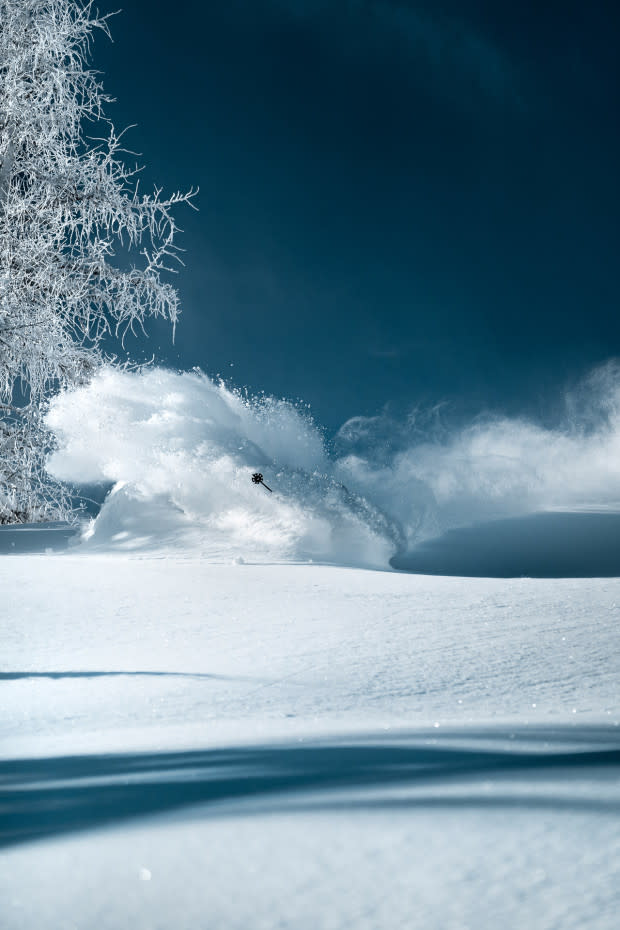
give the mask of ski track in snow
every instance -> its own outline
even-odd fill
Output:
[[[0,926],[9,930],[46,927],[111,928],[320,928],[449,927],[616,928],[620,893],[620,708],[618,699],[620,579],[473,579],[421,576],[314,565],[214,564],[180,555],[156,557],[71,553],[6,557],[0,568],[5,595],[2,619],[0,773]]]

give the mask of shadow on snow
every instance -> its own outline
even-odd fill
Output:
[[[214,675],[216,674],[166,671],[146,671],[119,670],[115,671],[24,671],[0,672],[0,681],[14,681],[26,679],[47,679],[51,680],[72,679],[89,679],[126,676],[131,677],[175,677],[195,679],[230,680],[228,676]]]
[[[49,523],[47,524],[15,524],[0,526],[0,555],[14,554],[19,555],[63,551],[67,549],[71,543],[77,539],[78,531],[76,527],[62,523]]]
[[[569,728],[538,732],[529,728],[518,737],[542,749],[506,749],[506,733],[430,738],[419,737],[357,741],[192,751],[81,756],[0,761],[0,846],[122,822],[131,818],[179,810],[190,805],[219,803],[211,813],[222,813],[221,802],[227,802],[225,813],[362,808],[510,807],[620,814],[620,792],[607,799],[569,790],[575,776],[597,781],[597,794],[602,784],[617,786],[620,769],[620,733],[611,728],[577,730]],[[488,793],[483,790],[489,779],[511,781],[510,790]],[[553,791],[536,790],[549,778],[555,779]],[[562,781],[562,797],[555,788],[557,778]],[[402,789],[423,791],[402,797]],[[502,749],[492,748],[501,735]]]
[[[577,577],[620,577],[620,514],[608,512],[548,512],[484,523],[449,530],[440,537],[422,542],[407,553],[395,556],[390,565],[399,570],[422,574],[475,577],[521,577],[544,578]]]

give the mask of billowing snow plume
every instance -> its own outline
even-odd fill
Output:
[[[50,460],[48,468],[57,477],[78,483],[108,481],[115,485],[92,529],[89,544],[130,549],[149,549],[173,544],[214,557],[245,557],[251,559],[311,559],[385,567],[395,547],[396,531],[382,513],[335,480],[320,433],[310,419],[289,403],[268,398],[248,399],[198,372],[180,374],[154,367],[138,374],[105,369],[87,386],[56,398],[47,421],[61,439],[61,448]],[[273,494],[250,481],[254,471],[263,472]]]
[[[322,435],[306,412],[282,400],[247,397],[209,379],[202,372],[176,373],[155,367],[136,374],[105,369],[87,386],[57,397],[48,418],[60,441],[60,450],[52,456],[48,469],[57,477],[80,483],[105,481],[115,485],[92,529],[89,545],[145,550],[174,545],[214,558],[307,559],[386,567],[392,554],[451,527],[552,509],[617,508],[620,500],[620,371],[612,365],[595,372],[568,400],[563,426],[551,430],[525,420],[487,417],[457,431],[441,433],[413,418],[401,425],[384,417],[351,419],[340,429],[332,455],[327,453]],[[273,494],[250,482],[253,471],[263,472]]]
[[[613,362],[596,370],[566,398],[561,425],[549,429],[525,419],[485,416],[457,431],[444,431],[426,417],[422,423],[414,416],[406,424],[386,423],[386,417],[367,418],[357,417],[344,424],[338,435],[339,458],[337,471],[342,480],[394,516],[398,516],[407,544],[457,526],[551,510],[620,509],[620,368]]]

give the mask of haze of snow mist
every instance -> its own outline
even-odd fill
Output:
[[[385,441],[386,423],[380,418],[353,418],[338,431],[335,454],[329,453],[320,430],[303,408],[269,397],[248,397],[196,371],[179,373],[155,367],[132,373],[104,368],[90,384],[55,398],[47,420],[60,442],[47,467],[54,476],[77,483],[106,482],[114,486],[87,535],[86,545],[136,550],[175,546],[216,558],[246,557],[252,560],[313,560],[387,568],[391,556],[410,548],[418,541],[455,526],[552,509],[612,508],[620,499],[620,375],[614,364],[598,370],[568,400],[564,426],[552,430],[522,419],[485,418],[440,439],[418,434],[396,444]],[[262,471],[274,494],[250,482],[253,471]]]

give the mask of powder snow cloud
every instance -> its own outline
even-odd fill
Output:
[[[58,478],[76,482],[107,482],[115,487],[96,521],[90,544],[136,549],[173,544],[187,547],[212,557],[246,557],[252,559],[308,559],[386,567],[391,556],[449,528],[548,510],[615,509],[620,507],[620,367],[611,364],[595,372],[566,398],[564,423],[552,429],[521,418],[483,417],[447,435],[409,425],[399,427],[385,417],[353,417],[339,430],[334,453],[329,454],[321,432],[305,410],[273,397],[249,397],[197,372],[178,373],[155,367],[136,374],[105,368],[89,385],[58,396],[47,419],[60,444],[48,468]],[[272,495],[250,482],[252,471],[262,471],[275,491]]]

